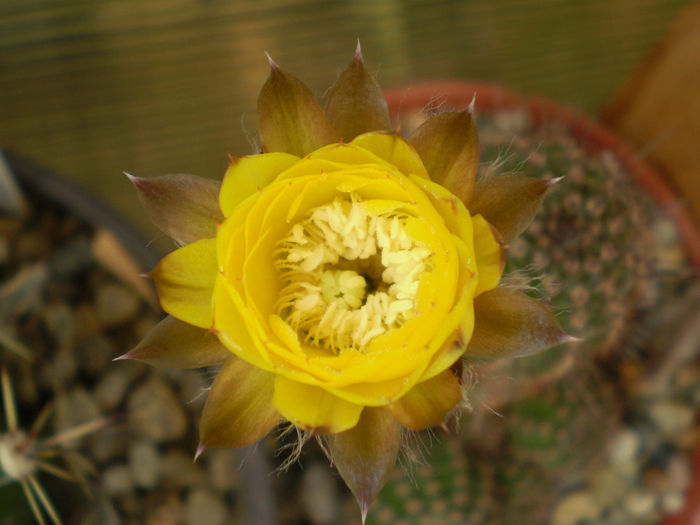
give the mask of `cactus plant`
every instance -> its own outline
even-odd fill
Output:
[[[509,246],[508,271],[523,283],[532,285],[531,293],[550,297],[564,328],[585,337],[574,354],[557,348],[527,359],[504,362],[482,374],[482,384],[501,381],[474,411],[474,421],[464,416],[460,438],[443,437],[413,486],[407,473],[396,473],[379,499],[372,524],[464,523],[477,524],[545,523],[563,488],[580,482],[603,454],[605,443],[625,413],[626,398],[620,383],[621,367],[637,354],[640,343],[629,335],[639,331],[640,315],[673,298],[690,276],[675,228],[650,196],[635,185],[629,171],[611,151],[588,152],[563,123],[534,121],[526,110],[510,109],[482,114],[478,120],[481,140],[480,177],[488,177],[491,170],[519,172],[532,177],[564,177],[528,230]],[[446,481],[466,480],[457,491],[446,489]]]
[[[0,434],[0,486],[13,481],[20,484],[25,497],[37,522],[41,525],[45,524],[44,513],[55,524],[60,524],[61,520],[54,505],[38,478],[38,472],[43,471],[68,481],[80,481],[80,475],[57,465],[49,460],[69,454],[60,447],[65,443],[101,429],[109,422],[109,418],[100,418],[46,438],[41,438],[40,434],[48,420],[52,406],[48,405],[41,411],[28,431],[22,430],[19,424],[17,407],[7,368],[3,365],[0,371],[0,378],[5,418],[5,432]]]

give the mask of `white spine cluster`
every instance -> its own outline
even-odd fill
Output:
[[[37,466],[35,461],[31,456],[26,449],[27,437],[25,433],[19,430],[14,431],[16,432],[0,435],[0,472],[4,472],[9,477],[15,479],[21,479],[34,473]]]

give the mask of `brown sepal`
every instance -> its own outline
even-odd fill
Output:
[[[387,104],[380,86],[364,66],[359,40],[353,60],[331,89],[326,105],[326,113],[330,121],[341,140],[348,142],[363,133],[380,130],[389,130],[391,122]]]
[[[190,325],[171,316],[167,316],[151,329],[141,342],[131,350],[116,360],[129,359],[142,361],[154,366],[170,368],[197,368],[219,364],[231,356],[231,352],[221,344],[215,334],[211,333],[206,330]]]
[[[537,179],[517,174],[501,174],[483,178],[477,181],[474,191],[474,197],[469,207],[472,215],[480,214],[500,232],[507,243],[524,231],[534,218],[539,209],[545,194],[559,179]]]
[[[205,404],[199,426],[200,443],[198,451],[214,446],[241,447],[254,443],[266,435],[282,418],[272,404],[274,377],[271,373],[251,365],[233,355],[223,366],[215,378]]]
[[[542,351],[561,343],[578,341],[578,339],[567,334],[562,330],[550,306],[544,302],[528,296],[518,291],[505,287],[498,287],[477,297],[474,301],[475,325],[473,334],[465,353],[465,358],[478,360],[528,356]]]
[[[295,77],[285,73],[270,59],[271,72],[259,94],[257,108],[263,152],[285,152],[302,157],[323,146],[336,141],[336,135],[326,116],[308,87]]]
[[[457,112],[446,112],[438,114],[428,119],[415,130],[409,139],[409,143],[413,145],[419,154],[432,180],[440,184],[457,196],[469,207],[474,191],[474,187],[479,158],[478,147],[478,132],[470,112],[465,110]]]
[[[455,408],[462,398],[462,389],[456,376],[448,369],[424,382],[417,384],[406,394],[386,407],[400,423],[412,430],[421,430],[431,426],[444,424],[449,412]]]
[[[141,178],[126,174],[136,189],[139,198],[151,220],[160,230],[182,244],[188,244],[199,239],[215,237],[216,225],[224,219],[219,207],[218,196],[221,182],[193,175],[179,174],[165,175],[146,178]]]
[[[363,411],[358,424],[351,429],[341,433],[328,436],[327,441],[331,459],[358,502],[364,524],[370,504],[386,482],[394,468],[401,442],[401,426],[388,411],[382,408],[366,407]]]

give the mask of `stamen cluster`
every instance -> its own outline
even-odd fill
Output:
[[[279,242],[277,265],[284,284],[276,311],[299,335],[306,343],[336,352],[348,348],[362,350],[377,336],[399,327],[407,320],[416,315],[415,300],[421,274],[432,269],[431,251],[405,231],[406,214],[398,210],[375,213],[357,198],[347,199],[336,198],[332,203],[315,208],[307,219],[294,225],[287,236]]]

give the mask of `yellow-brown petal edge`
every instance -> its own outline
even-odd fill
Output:
[[[386,482],[395,465],[401,442],[401,426],[388,411],[382,408],[365,407],[357,425],[351,429],[341,433],[326,437],[331,459],[358,502],[364,524],[371,502]]]
[[[458,380],[449,369],[434,377],[413,387],[408,393],[386,407],[399,422],[411,430],[421,430],[431,426],[444,424],[448,413],[462,400],[462,391]]]
[[[223,366],[217,375],[206,400],[200,423],[200,444],[197,451],[197,457],[208,447],[217,446],[240,448],[254,443],[266,435],[279,421],[281,417],[272,404],[274,378],[273,374],[253,366],[236,357],[231,357]]]

